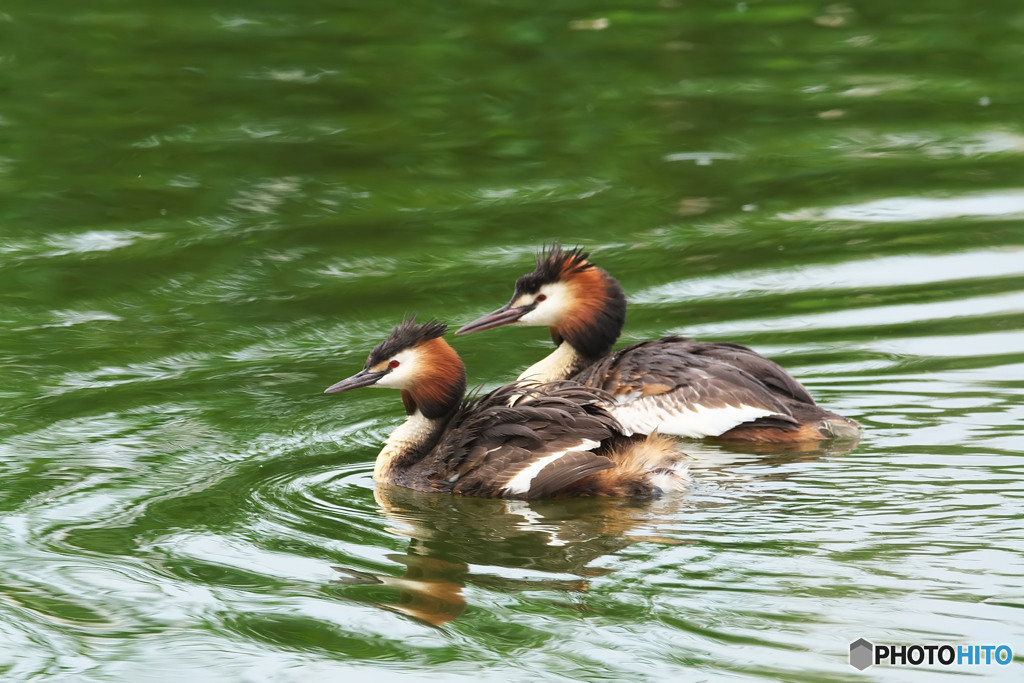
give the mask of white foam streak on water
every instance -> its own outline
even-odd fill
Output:
[[[165,545],[166,550],[178,556],[193,558],[208,563],[235,567],[244,571],[258,565],[263,576],[327,583],[338,575],[325,563],[314,558],[304,558],[292,553],[272,552],[254,546],[240,539],[218,535],[184,533],[176,536],[173,542]]]
[[[870,131],[859,132],[848,136],[833,147],[850,158],[873,158],[899,156],[914,156],[923,153],[933,158],[969,157],[996,154],[1019,154],[1024,151],[1024,136],[1001,130],[990,130],[953,138],[939,131],[914,131],[877,135]]]
[[[867,203],[834,207],[823,209],[805,209],[779,214],[780,219],[791,221],[806,221],[825,220],[887,223],[944,220],[964,217],[987,218],[1008,218],[1024,215],[1024,190],[1006,191],[947,198],[895,197],[871,201]]]
[[[629,294],[629,302],[637,304],[672,303],[716,297],[748,297],[762,293],[777,293],[802,291],[854,289],[860,291],[877,287],[898,287],[942,282],[949,283],[973,279],[1024,275],[1024,249],[977,250],[960,253],[903,255],[851,260],[844,262],[801,266],[788,270],[755,270],[712,277],[683,280],[660,285]]]
[[[922,322],[955,318],[1000,315],[1013,315],[1024,312],[1024,291],[1006,294],[968,298],[952,302],[946,301],[919,304],[853,308],[846,310],[815,314],[723,322],[694,325],[683,325],[667,329],[665,334],[682,334],[702,338],[725,338],[739,334],[770,331],[800,331],[814,329],[835,329],[857,327],[876,327],[914,322]],[[970,344],[962,352],[971,355]]]

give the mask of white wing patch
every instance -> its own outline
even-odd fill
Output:
[[[599,446],[601,442],[585,439],[578,444],[561,451],[540,458],[515,475],[502,489],[508,493],[513,494],[526,494],[530,490],[533,480],[545,467],[571,452],[590,451]]]
[[[626,434],[649,434],[653,432],[691,438],[700,438],[719,435],[740,424],[776,413],[772,410],[744,404],[710,407],[697,404],[688,405],[661,396],[639,399],[629,402],[603,406],[620,422]]]

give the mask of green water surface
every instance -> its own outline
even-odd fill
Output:
[[[151,0],[139,3],[12,0],[0,8],[0,676],[11,681],[331,681],[440,678],[464,680],[924,680],[973,674],[1019,681],[1024,647],[1024,7],[1019,0],[798,1],[306,2]],[[381,442],[404,417],[398,396],[379,390],[325,397],[322,388],[359,370],[369,350],[408,312],[461,324],[504,303],[542,244],[584,245],[623,285],[632,303],[623,342],[675,333],[748,344],[791,370],[824,405],[863,423],[859,446],[771,453],[687,441],[694,484],[687,494],[651,501],[583,500],[514,505],[374,488],[370,471]],[[1009,644],[1016,660],[1007,666],[851,669],[847,646],[861,636],[877,643]],[[471,385],[497,386],[549,351],[544,330],[508,328],[451,340],[468,365]]]

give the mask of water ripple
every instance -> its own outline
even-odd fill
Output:
[[[1020,218],[1024,213],[1024,191],[1008,190],[959,197],[941,198],[909,197],[895,197],[871,201],[863,204],[833,207],[826,209],[808,209],[780,214],[779,218],[791,221],[809,221],[828,220],[884,223],[930,221],[967,217]]]
[[[629,294],[631,303],[644,304],[674,303],[713,297],[748,297],[762,294],[807,291],[856,290],[861,291],[871,288],[892,288],[935,283],[958,283],[965,280],[1020,276],[1024,275],[1024,250],[1011,247],[997,250],[988,249],[949,254],[920,254],[878,257],[869,259],[854,259],[841,263],[802,266],[783,271],[767,271],[747,270],[742,273],[676,281]]]

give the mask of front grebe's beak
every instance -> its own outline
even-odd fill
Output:
[[[323,393],[337,393],[349,390],[373,385],[389,372],[389,370],[379,371],[370,371],[365,369],[352,376],[334,384],[327,388]]]

